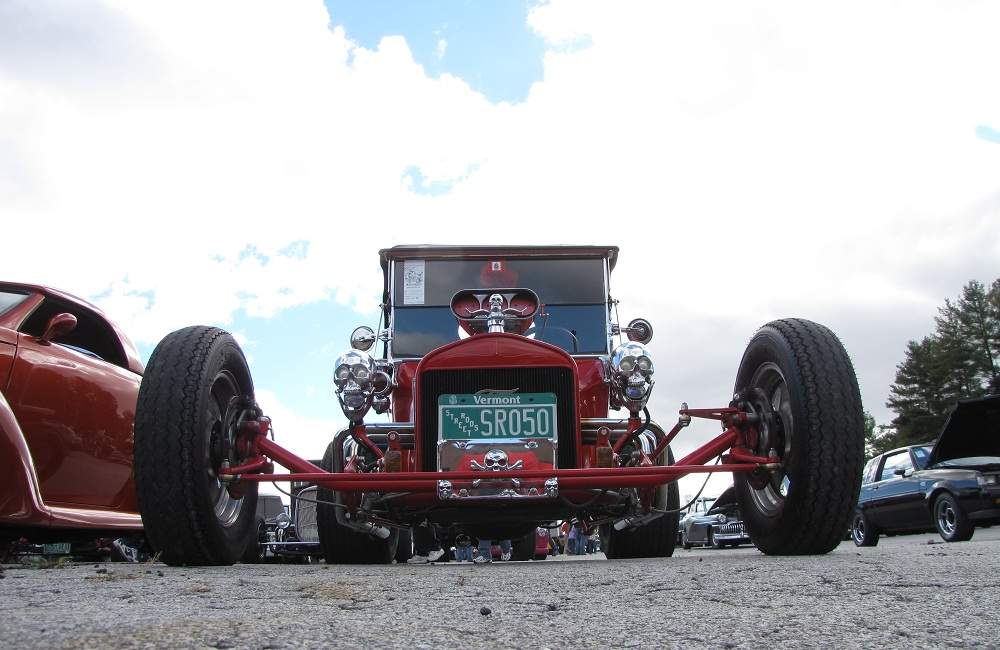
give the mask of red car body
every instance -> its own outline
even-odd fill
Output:
[[[133,343],[99,308],[69,294],[42,286],[0,282],[0,535],[8,537],[46,529],[137,530],[142,528],[136,500],[133,472],[133,420],[143,367]]]
[[[232,564],[243,552],[256,529],[252,517],[258,483],[284,481],[316,484],[318,537],[327,563],[391,563],[412,537],[414,548],[426,548],[434,528],[481,539],[511,539],[514,559],[528,559],[542,547],[536,528],[562,519],[601,536],[601,549],[609,559],[671,556],[680,506],[677,479],[694,473],[734,472],[743,512],[756,547],[769,554],[826,553],[840,543],[858,491],[864,436],[860,393],[847,350],[828,327],[803,319],[781,319],[765,324],[747,344],[727,406],[693,409],[681,401],[673,427],[658,426],[647,406],[655,384],[650,322],[640,317],[622,325],[609,282],[619,251],[612,246],[398,246],[380,251],[384,282],[379,328],[357,327],[331,373],[337,400],[350,425],[333,437],[319,464],[300,458],[274,439],[271,421],[256,403],[247,360],[232,335],[215,327],[191,326],[171,333],[158,345],[143,378],[136,421],[136,483],[148,540],[173,565]],[[721,423],[722,433],[675,460],[669,445],[696,417]],[[390,422],[365,417],[391,413]],[[184,490],[163,490],[163,485],[184,485]]]

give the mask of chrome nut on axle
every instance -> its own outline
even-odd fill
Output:
[[[685,413],[681,413],[678,419],[678,424],[683,427],[690,425],[692,418],[689,414]],[[685,402],[682,402],[680,406],[680,411],[685,411],[689,409],[689,405]]]

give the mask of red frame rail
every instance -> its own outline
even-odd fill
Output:
[[[290,452],[266,436],[266,428],[251,421],[245,432],[253,437],[250,447],[256,455],[243,464],[223,469],[219,473],[247,482],[301,481],[314,483],[330,489],[346,492],[384,491],[435,492],[439,481],[452,481],[528,479],[558,478],[560,488],[576,489],[601,488],[652,487],[674,481],[688,474],[723,472],[747,472],[774,465],[775,459],[753,455],[742,444],[744,430],[753,428],[754,424],[747,414],[735,408],[718,409],[682,409],[681,415],[722,421],[726,429],[719,435],[670,466],[648,465],[625,467],[504,471],[484,473],[475,471],[339,473],[327,472]],[[660,441],[652,455],[654,461],[683,427],[679,423]],[[379,449],[367,439],[362,425],[353,427],[352,434],[366,447]],[[272,461],[288,469],[290,473],[274,474]],[[728,451],[721,464],[710,465],[704,464]],[[639,424],[637,420],[629,426],[629,433]]]

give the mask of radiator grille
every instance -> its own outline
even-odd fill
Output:
[[[743,522],[739,522],[735,523],[729,523],[719,526],[719,532],[726,534],[744,534],[744,526]]]
[[[304,499],[296,501],[295,516],[295,525],[296,533],[300,541],[318,543],[319,539],[316,514],[316,503],[314,502],[317,497],[317,488],[313,486],[305,489],[297,494]]]
[[[443,394],[471,394],[484,389],[508,390],[517,389],[521,392],[551,392],[556,395],[558,428],[558,463],[561,468],[576,468],[576,396],[574,390],[572,369],[563,367],[531,367],[507,369],[432,370],[424,371],[417,380],[421,410],[421,447],[423,471],[437,471],[438,397]]]

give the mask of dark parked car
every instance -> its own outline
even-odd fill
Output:
[[[732,485],[714,501],[707,512],[693,511],[681,521],[682,546],[687,550],[695,545],[710,546],[717,549],[727,546],[737,546],[751,542],[740,515],[735,489]]]
[[[945,541],[965,541],[971,538],[975,527],[1000,523],[1000,395],[985,398],[959,401],[936,442],[897,449],[875,457],[865,466],[861,491],[852,529],[853,541],[859,546],[875,546],[881,533],[922,532],[936,530]]]
[[[241,562],[248,563],[259,562],[263,560],[316,561],[322,556],[316,523],[317,487],[309,482],[292,482],[290,494],[290,506],[285,506],[279,496],[262,494],[258,495],[257,511],[258,533],[256,541],[252,541]]]
[[[274,554],[270,552],[269,544],[275,542],[279,527],[286,527],[291,520],[280,497],[276,495],[264,494],[259,494],[256,507],[257,535],[249,544],[242,558],[242,563],[253,563],[260,562]]]
[[[99,308],[67,293],[41,286],[0,282],[0,542],[26,538],[33,543],[55,542],[59,547],[100,537],[141,539],[143,527],[136,498],[133,470],[133,422],[140,383],[144,369],[133,344]]]
[[[317,487],[309,482],[293,482],[291,486],[291,504],[288,512],[278,516],[264,549],[266,555],[290,560],[305,561],[317,560],[322,556],[316,523]]]

